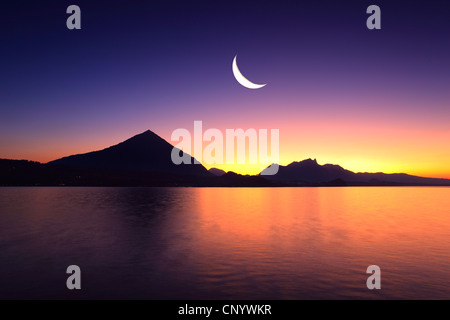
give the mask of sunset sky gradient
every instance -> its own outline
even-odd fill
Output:
[[[280,129],[280,164],[286,164],[308,158],[317,158],[318,162],[339,164],[348,170],[391,173],[398,172],[450,179],[450,7],[445,1],[410,2],[376,1],[321,1],[268,2],[196,1],[76,1],[82,12],[82,30],[69,31],[66,27],[66,8],[73,2],[59,1],[20,2],[0,5],[0,36],[2,40],[0,83],[0,158],[23,159],[45,162],[69,155],[102,149],[149,129],[169,141],[173,130],[180,128],[193,129],[194,120],[202,120],[204,128]],[[248,90],[236,82],[231,71],[231,63],[237,53],[240,71],[250,80],[268,85],[260,90]],[[380,5],[382,13],[382,30],[366,29],[366,8],[372,4]],[[242,173],[256,173],[257,169],[247,166],[216,166]]]

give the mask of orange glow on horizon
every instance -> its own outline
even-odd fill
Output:
[[[447,144],[450,139],[450,129],[442,127],[415,127],[415,125],[398,127],[393,125],[368,124],[349,123],[345,125],[334,119],[323,119],[319,122],[308,119],[302,119],[296,124],[286,121],[278,122],[280,131],[280,149],[279,164],[286,165],[294,161],[299,161],[310,158],[317,159],[319,164],[336,164],[355,172],[405,173],[419,176],[450,179],[450,149]],[[59,137],[50,137],[45,145],[37,141],[31,147],[23,149],[21,141],[9,142],[8,147],[2,146],[2,150],[8,149],[8,153],[2,152],[0,158],[19,159],[26,159],[45,163],[68,155],[84,153],[103,149],[123,141],[138,133],[132,130],[109,132],[92,140],[93,132],[81,133],[68,137],[64,137],[65,143],[61,145]],[[208,169],[212,167],[241,174],[257,174],[270,163],[253,165],[247,164],[222,164],[204,165]],[[160,136],[174,146],[178,143],[170,141],[172,128],[163,131]],[[255,121],[253,128],[271,128],[270,123],[266,121]],[[226,124],[216,128],[225,132]],[[203,142],[204,149],[210,142]],[[209,124],[205,128],[215,127]],[[154,130],[158,135],[160,130]],[[244,130],[249,127],[241,126]]]

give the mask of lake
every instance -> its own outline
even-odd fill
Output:
[[[322,188],[122,188],[22,187],[16,188],[0,188],[0,299],[11,299],[247,299],[450,299],[450,187],[362,187]],[[78,265],[81,269],[81,290],[67,290],[66,284],[68,265]],[[381,290],[369,290],[366,286],[368,265],[378,265],[381,269]]]

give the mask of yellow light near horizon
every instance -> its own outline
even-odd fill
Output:
[[[267,164],[266,166],[259,164],[215,164],[213,165],[204,165],[208,170],[211,168],[216,168],[222,170],[226,172],[232,172],[244,175],[256,175],[260,173],[263,169],[267,168],[270,164]]]
[[[319,165],[331,164],[340,166],[347,170],[352,171],[356,173],[361,172],[367,172],[371,173],[382,172],[387,174],[402,173],[425,177],[450,179],[450,169],[445,163],[441,163],[437,161],[432,164],[416,162],[412,164],[406,164],[400,159],[391,159],[391,161],[386,161],[382,159],[377,159],[349,157],[341,157],[343,156],[333,157],[326,156],[320,157],[305,156],[301,157],[288,159],[281,157],[280,161],[280,165],[285,166],[295,161],[301,161],[308,158],[316,158]],[[244,175],[257,175],[271,164],[264,165],[260,164],[214,164],[212,165],[204,165],[207,169],[214,168],[220,169],[226,172],[230,171]]]

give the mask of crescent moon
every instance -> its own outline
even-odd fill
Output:
[[[234,76],[239,83],[243,86],[250,89],[258,89],[263,87],[267,85],[265,84],[257,84],[253,83],[244,77],[240,71],[237,65],[237,54],[234,58],[232,66],[232,69]]]

